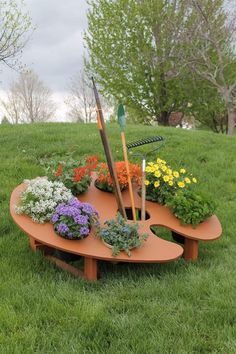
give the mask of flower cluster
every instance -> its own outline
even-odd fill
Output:
[[[56,168],[53,172],[50,177],[53,180],[58,180],[64,183],[66,187],[70,189],[73,195],[77,195],[82,193],[82,192],[86,191],[91,182],[91,173],[96,167],[98,163],[98,156],[91,156],[83,161],[78,162],[72,159],[68,160],[69,161],[59,163]]]
[[[98,166],[97,174],[97,178],[95,183],[98,188],[103,190],[106,191],[113,192],[113,184],[111,176],[106,163],[100,163]],[[118,180],[121,190],[124,190],[128,185],[128,177],[124,161],[120,161],[115,163],[115,166],[117,174]],[[141,169],[139,165],[135,164],[129,163],[130,176],[131,180],[138,183],[141,176]]]
[[[147,189],[147,193],[148,199],[156,201],[164,205],[168,199],[168,197],[174,195],[177,190],[187,188],[193,183],[193,184],[197,183],[197,179],[191,175],[188,175],[185,168],[180,168],[180,170],[174,170],[162,159],[158,158],[156,162],[149,162],[146,168],[146,177],[145,184]]]
[[[53,223],[55,232],[61,236],[68,239],[73,240],[77,239],[82,239],[89,235],[90,230],[93,223],[98,223],[98,214],[91,204],[85,203],[80,202],[77,198],[73,198],[67,203],[62,203],[58,205],[54,213],[51,218],[51,222]]]
[[[54,181],[56,182],[49,181],[45,178],[37,178],[32,180],[25,180],[26,188],[21,194],[19,204],[15,208],[16,213],[29,215],[35,222],[44,223],[45,221],[49,221],[56,208],[59,203],[66,202],[71,199],[72,195],[70,190],[69,190],[60,182]]]
[[[112,247],[112,255],[117,256],[121,251],[125,251],[128,256],[131,256],[131,248],[142,247],[143,241],[147,239],[148,234],[141,234],[138,232],[139,228],[139,225],[135,223],[127,223],[120,213],[118,213],[115,219],[108,220],[104,223],[107,227],[101,229],[99,235],[102,240],[106,243]]]

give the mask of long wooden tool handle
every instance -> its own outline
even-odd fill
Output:
[[[92,77],[93,87],[97,109],[97,118],[98,126],[101,138],[103,145],[106,158],[110,174],[112,179],[115,196],[119,212],[126,219],[127,219],[125,210],[122,197],[120,188],[114,163],[108,139],[106,132],[104,119],[102,110],[98,93],[95,83],[94,79]]]
[[[128,157],[126,143],[125,135],[124,132],[121,132],[121,136],[123,151],[124,158],[127,174],[129,190],[131,205],[132,210],[133,220],[136,221],[136,213],[134,199],[132,184],[130,175],[130,171]]]
[[[142,187],[141,204],[141,220],[144,221],[145,221],[146,217],[145,205],[146,195],[146,187],[145,183],[146,175],[146,160],[147,159],[143,158],[142,163]]]

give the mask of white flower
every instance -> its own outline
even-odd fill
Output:
[[[15,210],[17,214],[26,214],[30,216],[33,221],[37,222],[42,223],[49,220],[54,212],[58,204],[69,201],[73,197],[71,191],[66,188],[63,183],[59,182],[53,182],[49,181],[44,177],[31,180],[25,180],[24,182],[26,185],[26,189],[21,193],[19,205],[15,206]]]

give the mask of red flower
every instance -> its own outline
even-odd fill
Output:
[[[74,173],[73,180],[75,182],[80,182],[81,180],[89,171],[87,168],[87,166],[83,167],[79,167],[74,169]]]
[[[86,160],[87,167],[90,171],[94,170],[97,166],[98,162],[98,156],[94,155],[95,156],[89,156]]]
[[[63,170],[63,166],[60,164],[59,164],[57,169],[55,173],[53,174],[57,177],[58,177],[62,175]]]

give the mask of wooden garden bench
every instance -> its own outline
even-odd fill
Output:
[[[152,202],[146,201],[146,211],[150,218],[143,222],[139,220],[140,228],[140,232],[148,233],[149,237],[142,247],[133,250],[130,258],[123,252],[114,258],[111,253],[111,249],[107,248],[99,239],[94,236],[93,231],[85,240],[66,240],[59,236],[54,232],[52,224],[48,223],[42,224],[34,223],[31,218],[25,215],[17,215],[14,209],[14,205],[18,203],[20,194],[25,188],[24,184],[20,184],[12,193],[10,203],[10,213],[15,223],[29,236],[31,248],[35,251],[40,249],[49,260],[54,262],[58,266],[70,272],[76,276],[85,278],[89,280],[97,280],[98,272],[97,261],[101,260],[115,262],[150,263],[162,263],[176,260],[183,255],[186,260],[196,260],[198,255],[198,245],[199,241],[208,241],[216,239],[220,237],[222,231],[220,223],[215,215],[208,220],[204,222],[194,229],[190,226],[182,226],[179,221],[170,211],[169,209]],[[115,199],[112,193],[102,192],[95,187],[93,181],[87,192],[81,195],[79,199],[84,202],[89,202],[96,208],[99,213],[101,225],[105,220],[114,218],[117,211],[117,207]],[[183,246],[170,241],[164,240],[153,234],[151,227],[156,225],[165,227],[185,238],[185,242]],[[84,270],[82,271],[71,265],[61,260],[52,254],[55,249],[82,256],[84,259]],[[129,195],[128,191],[122,192],[124,200],[125,207],[130,209]],[[135,204],[136,208],[140,208],[141,204],[141,200],[135,190]]]

